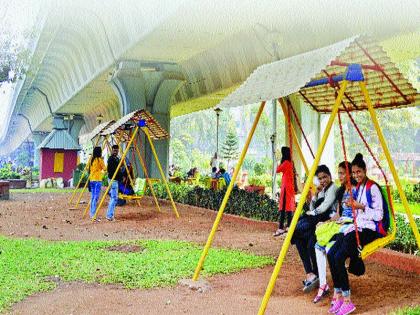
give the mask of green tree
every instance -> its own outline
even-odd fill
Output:
[[[391,153],[395,153],[402,152],[406,153],[415,152],[415,136],[416,132],[420,127],[420,110],[417,108],[402,108],[404,109],[386,110],[378,110],[377,113],[379,123],[381,127]],[[369,113],[365,112],[352,112],[351,114],[359,128],[375,155],[381,162],[381,166],[387,169],[387,165],[383,151],[381,148],[377,135],[372,123]],[[343,130],[348,160],[352,160],[357,152],[361,152],[365,156],[367,160],[373,162],[363,142],[360,138],[357,132],[345,113],[342,116]],[[337,161],[341,161],[344,157],[341,142],[340,131],[337,123],[335,129],[335,154]]]
[[[27,9],[24,4],[28,5],[29,3],[22,2],[0,1],[0,19],[3,23],[0,26],[0,85],[4,82],[10,81],[14,82],[15,80],[20,79],[25,72],[29,61],[29,55],[28,43],[31,38],[31,22],[26,25],[17,25],[13,18],[20,10]],[[36,5],[31,9],[35,9],[33,13],[28,14],[28,22],[35,19],[36,12],[38,9],[38,5]]]
[[[191,164],[191,160],[190,160],[188,155],[186,152],[185,146],[181,140],[177,139],[173,139],[171,142],[170,151],[171,149],[172,163],[174,164],[182,170],[185,171],[189,169]]]
[[[230,127],[228,132],[224,143],[222,146],[221,154],[222,158],[227,159],[227,167],[229,167],[229,164],[231,160],[237,159],[239,153],[238,150],[238,143],[239,141],[236,130],[234,127]]]

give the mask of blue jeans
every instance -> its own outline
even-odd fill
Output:
[[[115,208],[117,204],[118,200],[118,181],[116,181],[114,180],[111,185],[110,194],[110,200],[106,217],[110,219],[114,218]]]
[[[90,184],[91,194],[90,213],[90,217],[92,218],[95,214],[98,201],[100,196],[102,183],[101,181],[91,181]]]

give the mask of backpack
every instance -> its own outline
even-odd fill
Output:
[[[372,207],[372,196],[371,189],[373,185],[376,185],[379,189],[382,198],[383,206],[383,216],[382,220],[378,221],[374,221],[376,226],[376,232],[378,232],[382,237],[387,235],[390,225],[390,217],[387,198],[383,197],[387,194],[383,191],[383,188],[377,184],[377,183],[369,179],[366,182],[366,196],[369,208],[370,207]],[[359,184],[356,191],[356,195],[358,195],[360,186]]]

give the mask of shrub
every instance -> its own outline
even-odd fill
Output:
[[[234,187],[231,194],[224,212],[232,214],[259,220],[272,221],[274,222],[278,220],[278,207],[277,203],[266,195],[261,195]],[[177,202],[218,211],[227,189],[218,191],[190,185],[169,183],[169,186],[175,202]],[[420,254],[410,225],[406,221],[406,216],[398,214],[396,216],[397,230],[396,239],[386,247],[402,252],[418,255]],[[162,183],[155,183],[153,186],[157,197],[163,199],[169,199],[165,187]],[[420,230],[420,219],[416,219],[416,224]],[[151,195],[150,191],[147,187],[146,194]]]
[[[193,186],[185,184],[182,184],[168,183],[174,201],[181,203],[186,203],[188,193],[193,189]],[[161,199],[169,199],[165,185],[162,183],[154,183],[153,186],[154,191],[157,197]],[[150,195],[152,195],[149,187],[147,185],[146,190],[146,195],[152,196]]]
[[[20,179],[21,175],[19,173],[12,170],[12,166],[10,164],[6,164],[2,167],[4,168],[0,168],[0,179]]]
[[[277,208],[277,203],[269,198],[268,196],[242,190],[235,187],[232,192],[224,212],[260,220],[277,221],[278,217]],[[192,186],[185,184],[180,184],[168,183],[174,200],[177,202],[214,210],[218,210],[225,194],[226,190],[217,191],[196,186]],[[169,199],[165,187],[162,183],[155,183],[153,186],[157,197],[163,199]],[[146,194],[151,195],[150,189],[146,189]]]
[[[402,183],[402,184],[404,192],[407,198],[408,202],[416,203],[420,203],[420,182],[415,184],[407,183],[408,182]],[[401,200],[397,189],[394,186],[393,191],[393,199],[397,202],[401,202]]]
[[[76,169],[80,171],[84,171],[86,166],[86,163],[79,163],[76,168]]]
[[[250,176],[249,180],[248,181],[250,185],[260,186],[271,187],[272,181],[272,176],[268,174],[265,173],[261,175]]]
[[[262,163],[255,163],[254,168],[254,174],[258,176],[259,175],[263,175],[265,172],[265,165]]]
[[[388,247],[391,249],[411,254],[415,254],[419,255],[420,254],[418,250],[415,238],[410,226],[407,221],[405,216],[400,214],[396,214],[396,218],[397,230],[396,238]],[[418,229],[420,229],[420,219],[415,219],[416,223]]]

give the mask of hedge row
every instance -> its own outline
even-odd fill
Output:
[[[278,221],[278,204],[266,195],[261,195],[236,188],[234,187],[224,212],[258,220],[271,221]],[[173,198],[177,202],[218,211],[226,191],[227,190],[216,191],[186,184],[178,184],[170,183],[169,185]],[[397,233],[395,241],[387,247],[402,252],[419,255],[417,244],[410,226],[406,221],[406,217],[397,213]],[[169,199],[164,185],[156,182],[153,186],[158,198],[165,199]],[[420,230],[420,219],[416,219],[417,226]],[[151,195],[150,190],[146,189],[146,194]]]
[[[259,220],[272,221],[278,221],[278,216],[277,203],[267,196],[251,192],[246,192],[245,190],[234,188],[230,196],[229,200],[225,209],[225,213],[233,214]],[[200,187],[183,184],[176,184],[170,183],[169,185],[173,198],[177,202],[218,211],[227,189],[217,191]],[[153,187],[159,199],[169,199],[164,185],[156,182]],[[145,193],[150,196],[151,194],[148,188]]]

